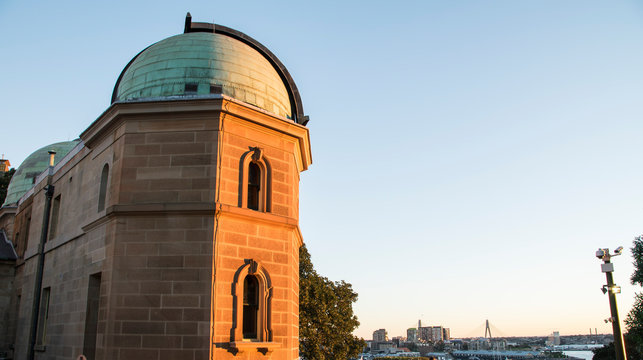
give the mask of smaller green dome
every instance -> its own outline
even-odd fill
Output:
[[[7,195],[3,207],[17,202],[22,196],[34,186],[36,178],[44,171],[46,170],[49,164],[49,150],[56,151],[55,164],[63,158],[80,142],[80,138],[76,140],[56,143],[43,147],[37,150],[30,155],[23,161],[14,174],[7,189]]]

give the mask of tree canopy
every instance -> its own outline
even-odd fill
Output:
[[[365,345],[365,340],[355,337],[352,333],[360,323],[353,313],[352,305],[357,299],[357,294],[353,290],[351,284],[341,281],[334,282],[318,274],[314,268],[308,251],[304,244],[300,249],[300,260],[299,325],[300,357],[306,360],[334,360],[354,358],[359,354]]]
[[[616,360],[616,352],[614,342],[610,342],[609,344],[604,346],[600,348],[593,349],[592,352],[594,353],[593,360]],[[629,360],[639,360],[641,359],[631,336],[628,332],[627,334],[624,334],[624,340],[626,348],[627,358]]]
[[[11,179],[16,170],[13,168],[9,169],[11,170],[1,173],[0,174],[0,205],[1,207],[4,202],[7,194],[7,189]]]
[[[637,285],[643,286],[643,236],[639,236],[634,239],[633,246],[631,249],[633,258],[634,271],[631,277],[631,281],[633,285],[639,284]]]
[[[643,355],[643,293],[638,292],[635,296],[635,300],[631,310],[626,317],[625,322],[627,328],[626,347],[627,345],[628,358],[640,358],[639,355]],[[630,279],[632,284],[643,286],[643,236],[639,236],[634,239],[633,245],[631,249],[633,258],[634,271]]]

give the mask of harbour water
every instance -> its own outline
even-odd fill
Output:
[[[586,360],[591,360],[593,356],[593,352],[588,350],[583,350],[585,351],[563,351],[564,354],[569,356],[578,358]]]

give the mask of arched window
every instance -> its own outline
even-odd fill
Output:
[[[267,270],[257,262],[248,258],[235,274],[232,292],[234,305],[233,318],[233,326],[231,330],[231,342],[235,343],[233,346],[239,347],[239,343],[245,342],[264,343],[272,341],[271,318],[272,285]]]
[[[271,171],[270,164],[263,154],[262,149],[254,147],[243,155],[240,161],[239,206],[258,211],[267,212],[271,212]]]
[[[109,165],[105,164],[102,170],[100,183],[98,203],[98,211],[101,211],[105,209],[105,204],[107,189],[108,180],[109,172]]]
[[[243,305],[243,328],[242,330],[244,339],[251,339],[256,340],[258,337],[257,324],[258,326],[259,304],[259,285],[256,277],[252,275],[245,276],[244,284]]]

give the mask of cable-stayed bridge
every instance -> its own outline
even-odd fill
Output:
[[[477,337],[494,338],[492,337],[501,338],[508,337],[508,335],[500,330],[500,329],[496,327],[487,320],[482,323],[477,327],[464,334],[466,335],[461,337],[465,338],[473,338]]]
[[[457,336],[457,338],[478,338],[482,337],[487,338],[505,338],[510,336],[495,326],[487,319],[477,327],[464,334],[464,336]],[[407,325],[407,329],[412,328],[416,329],[420,327],[432,326],[428,322],[422,323],[422,321],[418,321]]]

